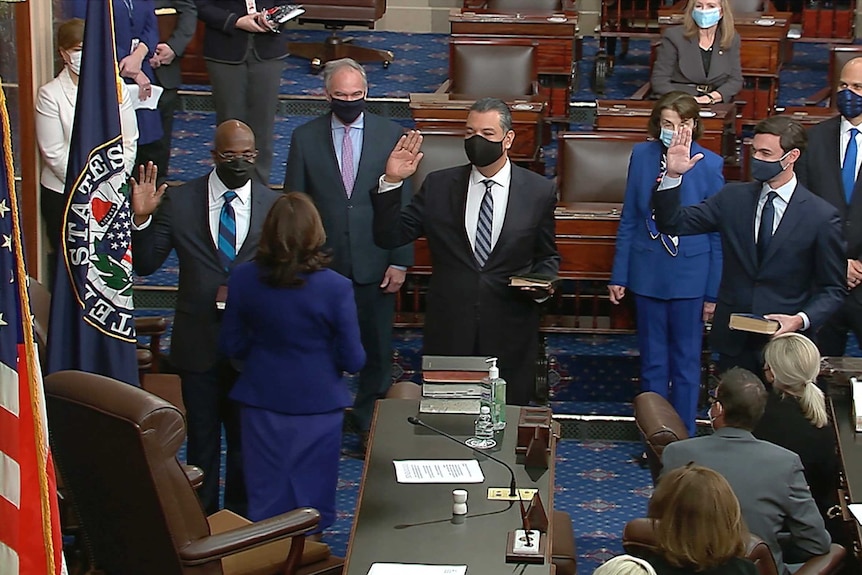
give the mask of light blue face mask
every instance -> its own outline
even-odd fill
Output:
[[[664,145],[668,149],[671,145],[671,141],[676,131],[663,127],[662,126],[660,134],[660,140]]]
[[[720,8],[702,9],[695,8],[692,12],[692,17],[697,26],[701,28],[709,28],[716,25],[721,20]]]

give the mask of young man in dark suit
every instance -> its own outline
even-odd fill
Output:
[[[176,10],[176,22],[168,38],[161,38],[155,49],[155,53],[149,60],[159,84],[164,90],[159,100],[158,105],[163,131],[162,138],[153,151],[153,161],[157,165],[161,179],[167,178],[171,147],[173,118],[179,104],[178,88],[182,82],[181,76],[180,61],[185,50],[195,33],[197,24],[197,11],[194,0],[154,0],[156,9],[171,8]]]
[[[353,420],[363,437],[367,437],[375,401],[383,396],[392,382],[392,330],[395,296],[404,282],[407,267],[413,264],[412,244],[393,249],[381,249],[373,242],[370,192],[376,189],[378,177],[385,167],[389,153],[404,131],[397,123],[365,111],[367,80],[364,68],[352,59],[339,59],[328,63],[323,72],[326,96],[332,111],[301,126],[293,132],[284,181],[284,191],[301,191],[311,196],[321,216],[333,258],[330,267],[353,281],[362,341],[368,359],[360,374],[358,389],[353,408]],[[404,196],[405,203],[411,196],[409,191]]]
[[[667,154],[668,170],[653,197],[657,226],[664,233],[683,235],[717,232],[722,236],[723,268],[710,341],[712,349],[720,354],[719,371],[739,366],[755,373],[763,373],[762,349],[767,337],[729,329],[731,313],[759,314],[780,322],[779,333],[799,331],[812,335],[840,305],[844,296],[845,270],[844,249],[838,213],[830,204],[798,184],[793,168],[807,144],[806,132],[798,123],[786,117],[772,116],[756,125],[752,148],[752,175],[756,182],[725,185],[720,192],[698,204],[684,207],[680,205],[680,183],[685,174],[702,158],[702,154],[690,155],[691,131],[684,127],[675,134]]]
[[[228,400],[228,393],[238,375],[218,349],[221,312],[218,308],[219,288],[226,285],[232,268],[255,257],[264,218],[279,195],[251,178],[257,153],[253,131],[238,120],[230,120],[217,127],[212,155],[216,168],[208,174],[166,192],[166,185],[156,187],[157,170],[152,163],[140,168],[140,182],[132,179],[132,209],[134,213],[132,240],[134,268],[139,275],[149,275],[158,269],[172,250],[176,251],[179,262],[179,281],[170,357],[182,379],[183,400],[187,410],[188,438],[187,461],[204,470],[204,482],[197,493],[208,515],[218,510],[221,425],[225,426],[228,452],[225,488],[225,507],[241,514],[245,513],[245,492],[241,466],[238,407]]]
[[[286,35],[276,33],[277,28],[266,20],[262,11],[281,3],[274,0],[196,0],[199,18],[206,25],[203,46],[203,55],[206,61],[216,112],[216,120],[219,124],[229,119],[237,119],[247,123],[255,134],[259,151],[254,170],[261,182],[268,184],[272,160],[274,124],[284,59],[287,55]]]
[[[862,58],[854,58],[845,64],[841,71],[836,104],[840,115],[811,127],[808,132],[809,146],[796,167],[800,183],[833,205],[841,216],[843,233],[847,243],[846,257],[847,261],[846,282],[849,293],[840,309],[823,326],[817,336],[818,347],[823,355],[840,356],[845,354],[848,331],[852,330],[858,339],[862,342],[862,289],[858,289],[862,280],[862,185],[858,176],[862,154]]]
[[[535,395],[535,365],[538,349],[539,307],[536,300],[550,295],[546,292],[538,294],[508,286],[510,277],[531,273],[557,276],[560,260],[555,241],[554,210],[557,198],[554,182],[511,163],[507,153],[515,139],[510,111],[504,102],[487,97],[474,103],[467,117],[465,147],[470,164],[430,173],[407,207],[402,208],[403,182],[412,175],[422,157],[420,133],[414,131],[402,137],[391,153],[377,190],[373,191],[375,241],[383,248],[394,248],[423,236],[427,237],[434,269],[427,296],[423,343],[425,355],[478,355],[499,357],[500,376],[507,380],[507,403],[526,406]]]

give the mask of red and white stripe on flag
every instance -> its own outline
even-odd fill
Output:
[[[14,185],[10,131],[5,95],[0,87],[0,142],[2,149],[0,160],[0,575],[58,575],[66,572],[63,558],[54,467],[49,447],[45,403],[38,354],[35,344],[27,287],[27,275],[24,264],[21,227]]]

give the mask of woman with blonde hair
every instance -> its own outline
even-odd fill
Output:
[[[683,91],[696,97],[697,102],[703,106],[723,102],[730,102],[743,86],[740,55],[740,38],[735,29],[732,12],[728,0],[689,0],[685,10],[682,25],[668,27],[663,35],[651,76],[652,91],[659,96],[672,91]]]
[[[625,554],[611,558],[594,570],[593,575],[657,575],[652,566],[646,560]]]
[[[804,335],[797,333],[788,333],[771,339],[764,348],[764,372],[767,383],[772,383],[772,388],[764,414],[753,433],[759,439],[769,441],[796,453],[800,458],[809,487],[822,515],[827,519],[827,510],[837,503],[838,473],[838,462],[834,432],[829,424],[824,395],[815,382],[820,370],[821,356],[815,344]]]
[[[679,575],[693,573],[708,575],[757,575],[757,569],[752,562],[744,558],[749,534],[744,522],[738,501],[729,483],[717,472],[694,463],[671,471],[662,476],[649,503],[649,516],[654,522],[657,553],[643,555],[659,575]]]

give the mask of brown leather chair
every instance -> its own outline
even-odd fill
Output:
[[[672,442],[689,438],[685,425],[673,407],[664,397],[654,392],[643,392],[635,397],[633,402],[634,406],[636,424],[646,445],[646,454],[654,484],[657,482],[662,469],[662,456],[664,448]]]
[[[560,201],[564,203],[585,202],[615,203],[622,204],[624,198],[629,161],[633,145],[647,140],[643,132],[563,132],[558,135],[558,184],[560,192]]]
[[[835,94],[837,90],[841,70],[846,63],[854,58],[862,56],[862,45],[835,44],[829,47],[829,57],[827,81],[828,85],[815,93],[804,101],[806,106],[816,106],[825,101],[829,102],[830,106],[834,107]]]
[[[642,556],[646,553],[657,554],[658,550],[655,538],[654,521],[648,518],[637,518],[628,522],[624,528],[622,539],[623,548],[628,553],[635,556]],[[829,553],[809,559],[796,573],[796,575],[826,575],[838,573],[843,566],[847,551],[840,545],[832,544]],[[752,533],[749,538],[745,557],[753,562],[758,569],[759,575],[779,575],[773,556],[765,542]]]
[[[411,179],[414,192],[419,190],[427,175],[431,172],[456,166],[469,164],[464,147],[464,130],[422,129],[423,140],[421,150],[424,155]]]
[[[508,39],[494,40],[472,39],[451,39],[450,44],[450,73],[449,80],[440,90],[472,98],[493,97],[508,101],[518,99],[530,98],[538,94],[537,45],[533,40]]]
[[[324,43],[305,43],[293,42],[288,44],[289,54],[309,59],[313,72],[319,71],[328,61],[348,57],[362,63],[373,62],[381,62],[385,68],[394,60],[394,55],[391,51],[352,45],[352,38],[342,38],[336,33],[347,25],[364,26],[373,29],[377,20],[382,18],[386,10],[386,0],[304,0],[300,3],[306,12],[298,18],[300,23],[307,22],[322,24],[333,33]]]
[[[320,514],[312,508],[301,508],[254,524],[226,510],[207,518],[176,453],[186,438],[184,419],[174,406],[142,390],[107,377],[75,371],[61,371],[44,378],[52,450],[81,521],[93,568],[126,575],[149,574],[205,575],[266,573],[334,575],[341,573],[343,560],[330,556],[328,545],[306,541],[304,535],[318,524]]]
[[[551,545],[552,562],[556,569],[556,575],[576,575],[577,571],[577,551],[571,517],[568,513],[557,510],[552,511],[553,537]]]
[[[419,400],[422,396],[422,386],[411,381],[400,381],[392,384],[385,394],[385,399],[404,399]]]

